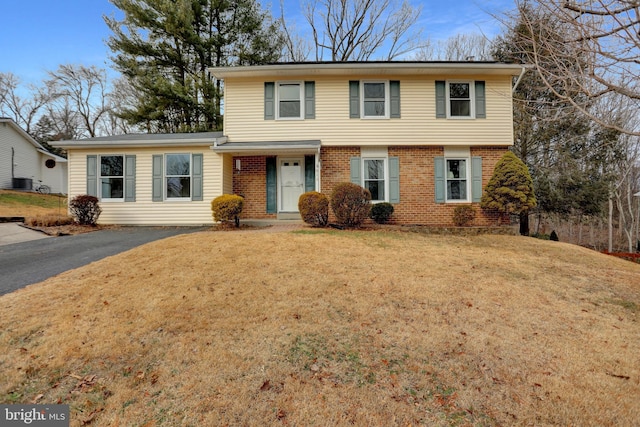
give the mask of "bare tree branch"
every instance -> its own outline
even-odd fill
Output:
[[[630,101],[627,108],[640,113],[640,25],[639,2],[634,0],[535,0],[531,1],[519,0],[517,4],[519,12],[532,32],[533,54],[530,59],[544,82],[557,97],[572,104],[584,114],[600,125],[619,132],[640,136],[640,128],[637,123],[631,122],[620,124],[613,119],[615,115],[604,116],[594,114],[589,106],[612,94],[618,94]],[[575,102],[575,97],[568,95],[577,88],[590,102],[582,104]],[[568,66],[567,58],[583,64],[579,67]],[[547,37],[553,34],[559,36],[562,40],[552,40]],[[544,16],[543,21],[538,18]]]
[[[307,0],[303,7],[303,13],[310,27],[315,50],[316,60],[321,61],[329,54],[331,61],[363,61],[373,59],[393,60],[419,48],[422,44],[420,30],[412,32],[420,15],[421,7],[414,7],[406,0],[401,3],[391,0]]]

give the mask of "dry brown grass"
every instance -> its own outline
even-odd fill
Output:
[[[66,196],[54,195],[56,194],[46,195],[29,192],[24,192],[9,190],[0,190],[0,217],[17,217],[56,216],[67,217],[67,200]]]
[[[70,403],[73,426],[186,425],[201,426],[324,425],[519,425],[632,426],[640,419],[640,327],[640,266],[570,245],[527,238],[503,236],[446,237],[394,232],[306,232],[273,234],[243,231],[196,233],[155,242],[0,297],[0,402]]]

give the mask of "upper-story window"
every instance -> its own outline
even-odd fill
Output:
[[[448,115],[451,117],[473,117],[472,105],[471,101],[472,97],[472,85],[468,82],[448,82]]]
[[[364,118],[384,118],[388,117],[388,82],[363,82],[361,87],[362,93],[362,109]]]
[[[436,118],[466,119],[473,119],[486,118],[485,95],[485,81],[436,81]]]
[[[315,119],[315,82],[311,81],[285,81],[281,82],[264,82],[264,120],[282,120]]]
[[[277,97],[278,101],[278,118],[303,118],[303,113],[304,103],[302,102],[303,96],[302,82],[293,82],[291,83],[278,83]]]
[[[400,118],[400,81],[390,81],[349,81],[349,102],[350,118],[379,119]]]
[[[100,157],[100,175],[99,179],[100,185],[100,198],[108,200],[124,200],[124,156],[120,155],[104,155]]]

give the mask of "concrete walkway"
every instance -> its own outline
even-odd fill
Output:
[[[23,227],[17,223],[0,223],[0,246],[17,243],[49,238],[51,237],[39,231],[36,231]]]
[[[294,231],[308,227],[302,220],[256,220],[248,219],[246,220],[241,220],[241,225],[247,225],[252,227],[256,227],[256,229],[244,230],[242,231],[251,232],[273,233]]]

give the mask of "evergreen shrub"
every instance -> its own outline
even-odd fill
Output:
[[[335,215],[338,223],[343,226],[351,228],[356,228],[360,226],[364,220],[368,217],[371,207],[370,203],[371,199],[371,195],[368,190],[356,184],[348,182],[344,182],[336,185],[333,190],[330,199],[331,208]]]
[[[234,221],[236,227],[239,227],[239,217],[242,212],[244,201],[243,197],[236,195],[224,194],[211,201],[211,208],[214,221],[219,222],[229,222]]]
[[[77,223],[84,225],[90,225],[95,226],[101,213],[101,209],[98,203],[99,201],[97,197],[84,194],[86,195],[79,195],[73,198],[69,203],[69,207],[70,213]]]
[[[387,202],[380,202],[382,203],[377,203],[371,206],[371,210],[369,215],[375,222],[379,224],[383,224],[387,222],[393,213],[394,212],[394,208],[392,204]]]
[[[304,222],[315,227],[322,227],[326,226],[328,222],[329,200],[326,195],[315,191],[310,191],[301,195],[298,202],[298,208]]]
[[[472,223],[476,216],[476,212],[473,206],[469,205],[458,205],[454,210],[453,217],[453,221],[456,226],[461,227],[468,226]]]

